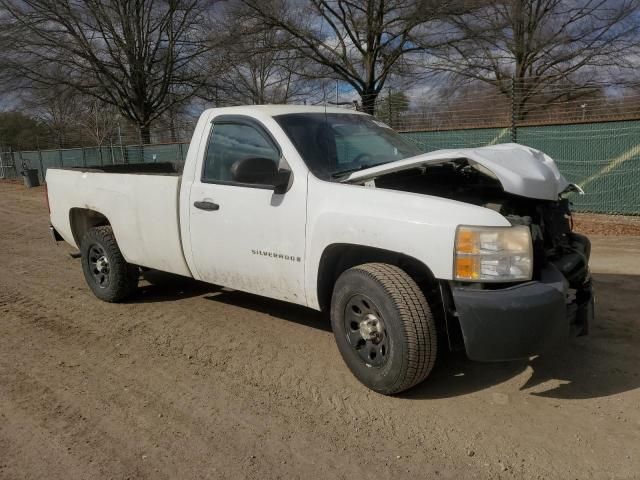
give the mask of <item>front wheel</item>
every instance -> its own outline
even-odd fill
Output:
[[[136,290],[139,277],[139,270],[137,266],[127,263],[118,246],[112,228],[108,226],[101,226],[88,229],[81,242],[81,255],[83,272],[87,283],[93,292],[99,299],[109,302],[119,302],[124,300]]]
[[[351,268],[340,276],[335,284],[331,305],[331,321],[338,348],[345,362],[357,379],[367,387],[382,394],[393,394],[401,392],[423,381],[430,373],[434,365],[437,352],[437,339],[435,322],[425,296],[412,278],[401,269],[393,265],[380,263],[370,263]]]

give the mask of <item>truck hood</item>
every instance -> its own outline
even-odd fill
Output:
[[[514,143],[475,148],[440,150],[369,168],[352,173],[340,180],[347,183],[362,182],[387,174],[418,167],[422,165],[442,163],[458,159],[466,159],[470,164],[484,173],[494,177],[499,181],[506,192],[517,195],[536,199],[549,200],[557,200],[560,193],[566,190],[570,185],[559,171],[554,161],[549,156],[538,150]]]

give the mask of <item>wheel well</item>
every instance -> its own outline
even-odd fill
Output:
[[[318,299],[321,309],[326,312],[329,308],[334,284],[340,275],[349,268],[366,263],[378,262],[395,265],[404,270],[418,285],[428,299],[438,288],[438,284],[432,272],[424,263],[410,256],[396,252],[366,246],[349,244],[332,244],[325,249],[320,260],[317,284]]]
[[[99,212],[89,209],[79,208],[72,208],[69,213],[70,223],[71,229],[75,243],[79,247],[82,239],[86,232],[91,228],[99,226],[110,225],[110,223],[106,216],[105,216]]]

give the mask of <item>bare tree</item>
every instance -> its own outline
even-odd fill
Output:
[[[228,71],[221,77],[222,81],[221,86],[225,96],[225,102],[239,104],[269,104],[286,103],[309,98],[317,88],[316,82],[307,78],[308,66],[305,59],[300,57],[296,52],[286,48],[278,48],[268,44],[269,38],[256,39],[249,45],[242,45]],[[269,35],[269,31],[261,35]]]
[[[505,95],[513,95],[517,117],[524,118],[532,111],[558,101],[570,99],[582,94],[592,94],[595,89],[585,88],[593,83],[593,77],[629,64],[632,49],[637,47],[640,26],[637,0],[494,0],[483,7],[451,20],[469,41],[452,44],[448,50],[436,53],[438,59],[430,64],[433,68],[494,85]]]
[[[395,74],[407,72],[414,56],[452,42],[451,32],[443,21],[449,14],[465,12],[465,5],[475,2],[422,0],[307,0],[303,3],[284,0],[242,0],[254,16],[266,28],[286,33],[291,38],[291,46],[302,56],[312,60],[324,68],[324,75],[340,79],[350,84],[360,96],[363,110],[373,114],[377,97],[388,79]]]
[[[301,56],[297,50],[291,47],[291,38],[288,33],[271,28],[267,29],[251,15],[244,5],[238,3],[227,10],[224,23],[228,27],[223,34],[235,40],[229,42],[226,51],[228,69],[216,80],[217,104],[252,104],[285,103],[307,100],[315,95],[319,90],[319,81],[312,77],[317,68],[308,58]]]
[[[213,1],[185,0],[88,0],[80,2],[71,0],[0,0],[10,24],[10,36],[13,43],[11,53],[5,53],[3,60],[8,72],[40,85],[62,85],[82,94],[91,96],[104,103],[116,106],[122,116],[138,126],[142,141],[149,142],[151,123],[168,109],[193,97],[202,87],[205,76],[199,61],[212,47],[210,42],[204,42],[206,31],[206,19]]]
[[[116,108],[112,105],[104,104],[93,98],[89,98],[84,102],[81,115],[78,119],[79,129],[90,141],[91,145],[95,145],[100,146],[104,145],[108,138],[113,136],[119,122],[120,116]]]
[[[83,113],[83,107],[80,97],[68,88],[59,85],[46,89],[35,89],[30,91],[30,95],[22,101],[24,110],[28,112],[46,128],[47,134],[44,138],[40,138],[37,143],[42,147],[53,147],[62,148],[80,145],[81,137],[78,131],[80,119]]]

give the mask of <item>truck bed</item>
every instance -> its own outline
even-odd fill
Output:
[[[65,241],[80,248],[80,240],[73,219],[84,210],[97,212],[107,218],[112,227],[122,253],[128,263],[187,276],[191,276],[183,255],[178,208],[181,177],[172,164],[128,164],[96,168],[48,169],[46,176],[52,223]]]

